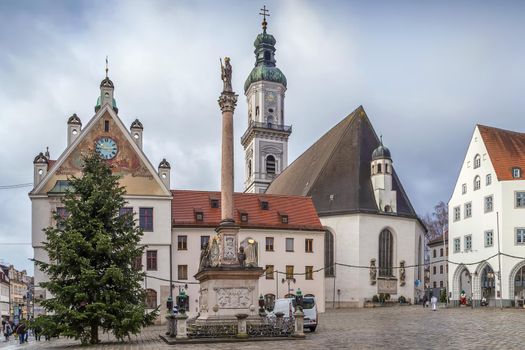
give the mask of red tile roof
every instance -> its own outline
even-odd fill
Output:
[[[522,174],[521,179],[525,179],[523,173],[525,170],[525,133],[521,133],[490,127],[481,125],[477,125],[478,128],[482,137],[492,163],[495,169],[498,180],[515,180],[512,175],[512,168],[517,167],[521,168]]]
[[[236,223],[245,228],[268,228],[302,230],[323,230],[322,226],[312,201],[310,197],[282,195],[255,194],[249,193],[234,193],[234,214]],[[172,190],[172,227],[217,227],[221,220],[221,208],[211,208],[211,199],[220,199],[220,192],[181,190]],[[197,222],[194,215],[198,211],[202,211],[204,218],[203,222]],[[270,210],[262,210],[260,201],[268,201]],[[240,222],[240,212],[248,214],[248,222]],[[288,224],[282,223],[281,216],[284,212],[288,217]]]

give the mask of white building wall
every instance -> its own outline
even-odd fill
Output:
[[[405,266],[417,264],[417,249],[419,237],[423,236],[423,227],[414,219],[403,218],[391,215],[349,214],[348,215],[326,216],[321,217],[321,221],[324,226],[335,234],[335,262],[345,264],[357,266],[369,266],[372,258],[376,259],[376,267],[378,267],[378,256],[379,236],[381,231],[386,228],[390,229],[394,237],[394,251],[393,266],[399,266],[401,260],[405,260]],[[326,285],[327,304],[332,304],[335,293],[335,306],[352,306],[359,307],[363,306],[365,299],[370,299],[378,293],[378,285],[370,283],[369,268],[355,268],[336,265],[335,290],[334,294],[334,278],[327,278]],[[417,276],[417,268],[405,268],[405,286],[400,286],[399,279],[399,271],[395,269],[393,274],[398,278],[397,293],[391,297],[396,300],[400,295],[414,302],[416,294],[414,283]]]
[[[477,303],[481,297],[481,272],[488,262],[497,275],[500,264],[497,257],[498,251],[498,233],[501,252],[516,256],[525,257],[525,246],[515,244],[515,227],[525,227],[525,209],[515,209],[515,191],[525,191],[525,180],[499,181],[478,128],[476,128],[471,139],[453,194],[449,202],[449,282],[452,302],[458,303],[460,290],[467,286],[471,286],[474,301]],[[513,278],[510,274],[512,269],[523,260],[501,256],[501,285],[496,277],[496,291],[501,293],[504,305],[509,305],[514,298],[511,285]],[[485,197],[493,195],[493,211],[485,212],[484,205]],[[485,233],[488,229],[493,231],[493,246],[485,247]],[[465,235],[472,235],[472,251],[465,251]],[[465,203],[472,203],[472,214],[471,218],[465,218]],[[460,272],[464,269],[468,269],[471,280],[463,278],[463,283],[460,282]],[[481,185],[479,190],[474,190],[474,179],[476,175],[480,175]],[[474,168],[474,158],[478,153],[481,157],[481,164],[479,168]],[[460,205],[461,217],[458,221],[454,219],[454,209]],[[460,252],[454,252],[454,238],[460,238]],[[492,183],[487,186],[486,179],[487,174],[491,174]],[[464,266],[459,264],[468,264],[485,260],[485,263]],[[463,184],[467,184],[467,191],[463,194]],[[466,290],[467,294],[471,294],[470,290]]]

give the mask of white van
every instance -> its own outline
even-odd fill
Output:
[[[318,315],[316,303],[314,297],[308,296],[303,298],[303,302],[304,324],[304,328],[306,328],[313,332],[315,331],[318,324]]]
[[[293,315],[295,311],[295,305],[296,303],[294,298],[282,298],[284,299],[279,299],[275,300],[274,308],[270,314],[272,318],[275,317],[276,312],[280,312],[284,314],[283,317],[286,318],[293,318]]]

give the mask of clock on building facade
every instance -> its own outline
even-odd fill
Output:
[[[103,138],[98,139],[96,143],[96,150],[99,155],[104,159],[113,159],[116,155],[118,151],[118,147],[116,141],[115,141],[111,138],[107,137],[103,137]]]

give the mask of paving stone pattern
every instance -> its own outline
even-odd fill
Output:
[[[66,339],[54,339],[49,342],[36,342],[31,338],[28,344],[19,345],[13,340],[8,343],[0,341],[0,350],[19,349],[94,349],[117,350],[156,349],[243,349],[247,350],[258,349],[324,349],[498,349],[525,349],[525,333],[522,328],[525,321],[525,310],[482,308],[475,309],[463,308],[441,309],[435,312],[417,305],[408,307],[392,307],[369,309],[335,309],[321,315],[320,324],[315,333],[305,332],[307,336],[305,340],[277,342],[225,343],[170,346],[164,343],[157,335],[165,331],[165,327],[149,327],[129,342],[122,344],[111,342],[111,338],[106,335],[101,336],[103,343],[95,346],[80,347],[77,342]]]

